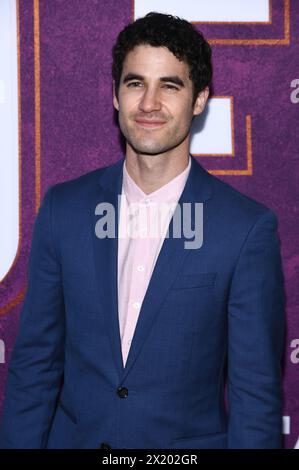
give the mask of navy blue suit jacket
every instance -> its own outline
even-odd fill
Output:
[[[281,447],[281,363],[284,333],[284,294],[276,216],[266,207],[243,195],[206,172],[192,156],[191,170],[179,202],[203,202],[203,245],[198,249],[184,249],[184,238],[166,238],[159,255],[143,303],[126,365],[122,364],[117,305],[117,238],[96,238],[94,227],[99,217],[94,212],[98,202],[108,202],[117,207],[117,197],[121,192],[123,159],[108,167],[96,170],[77,179],[50,187],[44,198],[35,225],[31,251],[28,289],[21,316],[19,332],[10,362],[1,430],[0,444],[2,448],[99,448],[105,442],[113,448],[275,448]],[[228,412],[224,401],[224,384],[227,379]],[[127,388],[127,398],[118,392],[119,387]]]

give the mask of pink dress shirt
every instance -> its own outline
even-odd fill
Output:
[[[159,253],[167,232],[168,226],[176,205],[184,188],[191,166],[191,157],[185,170],[165,185],[150,194],[145,194],[129,175],[124,162],[123,169],[123,178],[118,235],[118,309],[123,362],[124,366],[126,362],[144,297]]]

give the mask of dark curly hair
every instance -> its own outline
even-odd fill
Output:
[[[193,84],[193,97],[195,102],[197,96],[204,88],[210,84],[212,76],[211,54],[211,50],[210,46],[201,33],[194,28],[192,24],[185,20],[178,17],[166,14],[152,12],[126,26],[119,34],[112,51],[113,58],[112,75],[115,82],[116,96],[118,92],[124,60],[129,52],[139,45],[145,44],[155,47],[166,47],[179,59],[187,63],[190,71],[189,76]]]

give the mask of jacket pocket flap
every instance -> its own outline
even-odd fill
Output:
[[[215,283],[217,272],[211,272],[209,273],[202,273],[182,274],[177,277],[173,285],[172,284],[172,289],[192,288],[199,287],[213,286]]]

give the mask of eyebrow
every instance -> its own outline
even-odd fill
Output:
[[[164,82],[173,83],[181,87],[184,87],[184,83],[181,78],[180,78],[176,75],[172,76],[170,76],[160,77],[159,81]],[[123,83],[126,83],[133,80],[137,80],[144,81],[145,79],[145,77],[141,75],[132,73],[128,73],[123,79]]]

